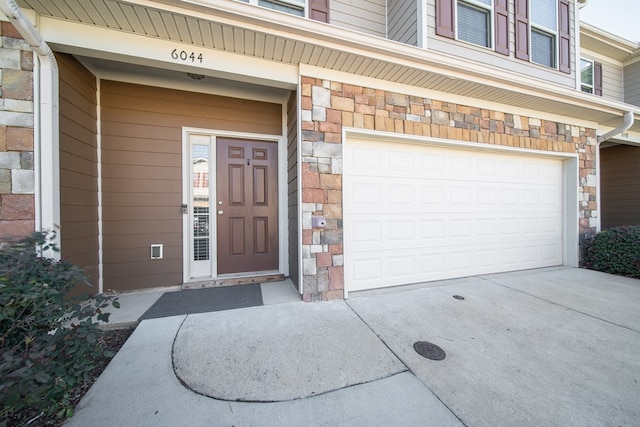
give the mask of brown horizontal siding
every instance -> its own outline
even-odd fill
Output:
[[[65,136],[65,153],[72,153],[76,156],[89,161],[90,164],[97,164],[97,156],[96,147],[92,144],[88,144],[86,142],[96,138],[95,130],[79,127],[77,123],[61,117],[59,122],[61,131]],[[72,133],[67,130],[73,129]]]
[[[126,123],[147,124],[160,124],[171,127],[185,126],[185,121],[189,122],[188,126],[225,130],[243,131],[268,134],[281,134],[281,106],[276,104],[189,92],[145,86],[104,81],[101,89],[110,96],[102,99],[103,113],[103,120]],[[243,119],[250,117],[250,121]]]
[[[600,149],[602,225],[602,229],[625,225],[640,225],[640,173],[640,147],[621,145]]]
[[[105,172],[103,176],[106,178],[121,179],[137,179],[155,181],[171,181],[181,178],[181,171],[180,166],[169,167],[161,166],[142,165],[138,166],[129,164],[103,163],[103,168]],[[123,160],[123,162],[127,162],[129,160]]]
[[[102,135],[107,139],[114,137],[137,138],[145,138],[155,140],[169,140],[174,141],[181,137],[181,129],[167,126],[163,123],[151,124],[138,124],[126,123],[110,122],[103,120],[103,130],[105,128],[110,132]]]
[[[175,153],[138,152],[126,150],[110,150],[103,153],[102,161],[103,165],[108,164],[131,165],[137,167],[144,166],[155,167],[166,167],[173,168],[180,167],[180,159],[176,159]]]
[[[109,192],[128,194],[155,193],[172,194],[181,195],[182,187],[182,183],[174,181],[168,180],[151,179],[145,180],[135,177],[130,177],[126,178],[103,179],[103,196]],[[175,202],[175,195],[174,195],[172,201]],[[113,195],[108,196],[113,198]]]
[[[95,206],[89,205],[86,201],[95,197],[95,191],[90,191],[78,190],[71,188],[65,188],[64,195],[61,195],[61,214],[65,213],[63,225],[69,225],[66,221],[92,221],[97,222],[98,215]],[[83,216],[79,216],[81,212]]]
[[[131,259],[137,257],[137,252],[141,249],[138,247],[133,247],[126,249],[122,249],[118,251],[112,251],[113,253],[109,256],[108,263],[114,265],[121,264],[125,264],[129,263]],[[163,255],[165,260],[182,260],[182,243],[180,239],[173,239],[172,245],[164,245],[163,250]],[[144,263],[156,263],[160,260],[145,260]],[[148,244],[142,247],[149,250]],[[114,269],[112,273],[119,270]]]
[[[83,173],[69,170],[67,169],[60,172],[61,179],[69,182],[69,188],[77,189],[78,190],[95,191],[95,184],[90,180],[86,180],[87,174]]]
[[[120,213],[120,210],[105,206],[105,210],[109,210],[109,220],[105,216],[104,237],[105,239],[120,235],[140,236],[138,237],[150,243],[165,243],[163,242],[155,242],[152,236],[161,231],[181,234],[182,230],[182,218],[178,215],[174,214],[172,220],[164,219],[155,219],[159,217],[154,213],[157,209],[145,209],[146,214],[140,216],[136,219],[113,219],[112,214]],[[149,258],[149,251],[146,251],[140,259]],[[108,258],[105,254],[105,263]]]
[[[130,143],[131,136],[117,136],[111,135],[107,137],[102,137],[109,142],[108,143],[112,150],[125,150],[131,152],[143,152],[166,153],[173,153],[175,150],[175,139],[156,139],[140,137],[136,137],[136,143],[133,147]]]
[[[110,207],[110,213],[120,221],[136,221],[145,218],[149,213],[149,206],[121,206],[115,205]],[[162,206],[153,206],[154,215],[153,216],[154,220],[165,221],[175,220],[176,216],[181,214],[181,210],[180,205],[170,205],[175,200],[170,200]]]
[[[101,85],[103,224],[103,258],[105,287],[120,291],[182,284],[183,250],[182,223],[184,218],[180,208],[182,201],[182,127],[274,134],[281,134],[281,105],[109,81],[102,81]],[[150,260],[150,244],[163,244],[163,260]]]
[[[65,172],[74,173],[79,177],[86,181],[84,185],[93,186],[97,191],[97,164],[87,160],[68,151],[61,151],[60,153],[61,173]],[[73,180],[63,184],[65,185],[79,185]],[[68,149],[69,144],[65,144],[64,149]]]
[[[170,246],[182,246],[182,232],[163,232],[150,235],[149,234],[142,236],[138,234],[124,235],[119,235],[117,239],[111,238],[106,239],[103,244],[103,248],[107,253],[105,255],[105,261],[109,263],[114,263],[113,259],[117,258],[117,253],[131,249],[135,249],[138,257],[140,257],[140,251],[146,249],[147,256],[150,252],[150,245],[157,243],[164,244],[165,249]]]
[[[170,274],[158,273],[157,274],[151,273],[145,273],[141,275],[128,274],[124,276],[120,276],[105,278],[105,283],[109,284],[128,283],[135,283],[136,289],[145,289],[150,288],[175,286],[178,284],[182,283],[182,279],[181,275],[174,273]],[[109,290],[120,291],[120,288],[111,288],[105,284],[104,290]],[[153,270],[153,267],[147,268]]]
[[[206,106],[202,106],[197,112],[198,116],[196,117],[189,115],[189,111],[177,110],[173,113],[168,112],[164,113],[153,111],[146,112],[138,111],[134,118],[138,120],[137,124],[145,125],[143,124],[151,123],[156,119],[166,127],[178,126],[186,120],[192,122],[191,126],[198,127],[210,126],[213,124],[216,129],[229,130],[247,128],[247,123],[243,119],[247,114],[251,114],[252,119],[251,128],[259,128],[258,133],[269,133],[273,134],[275,130],[269,122],[273,119],[273,115],[267,115],[254,112],[247,110],[241,110],[227,109],[223,107],[217,108],[213,108]],[[103,115],[103,120],[115,122],[122,122],[128,116],[135,106],[127,105],[127,109],[119,109],[115,108],[107,114]],[[208,115],[213,116],[217,116],[216,120],[212,120],[207,117]],[[201,118],[200,114],[206,114]]]
[[[63,256],[69,261],[85,269],[91,283],[98,284],[98,198],[97,135],[97,87],[96,78],[73,57],[65,54],[56,54],[59,69],[60,117],[59,121],[60,137],[60,176],[61,232]],[[98,292],[96,287],[91,293]]]
[[[175,196],[170,193],[161,192],[151,193],[141,193],[138,192],[134,193],[121,193],[117,194],[109,193],[103,195],[103,203],[113,206],[117,206],[119,204],[130,207],[157,207],[168,206],[175,201]]]
[[[134,276],[138,277],[150,274],[154,275],[163,274],[176,275],[177,279],[177,284],[181,283],[182,259],[165,259],[159,260],[152,260],[133,262],[134,261],[121,262],[114,264],[105,264],[105,280],[111,278],[119,278],[127,280],[128,276]],[[153,273],[148,273],[150,271]]]
[[[81,104],[74,104],[74,101],[67,99],[63,99],[60,101],[60,105],[67,110],[68,114],[60,119],[74,123],[79,127],[79,130],[94,128],[96,123],[96,117],[95,113],[96,105],[87,105],[86,100],[76,93],[76,97]],[[67,87],[63,86],[59,90],[68,90],[73,91],[73,87]]]
[[[86,244],[87,240],[93,238],[92,234],[95,227],[95,221],[76,221],[69,225],[65,229],[66,238],[76,240]],[[78,246],[80,247],[75,253],[85,253],[92,248],[81,245]],[[81,248],[85,248],[84,250]]]
[[[89,206],[74,206],[69,204],[61,205],[61,215],[67,220],[71,222],[93,222],[97,221],[97,212],[93,207]]]

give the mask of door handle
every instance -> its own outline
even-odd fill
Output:
[[[182,204],[181,207],[181,213],[183,214],[187,214],[188,212],[188,205],[186,204]]]
[[[219,215],[223,215],[223,211],[222,210],[218,210],[217,213]]]

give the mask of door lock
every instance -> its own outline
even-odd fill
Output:
[[[186,204],[182,204],[181,206],[181,210],[182,214],[188,214],[188,205]]]

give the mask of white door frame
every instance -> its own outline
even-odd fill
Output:
[[[288,238],[287,215],[287,170],[286,155],[287,145],[286,136],[281,135],[259,134],[187,127],[182,127],[182,203],[190,208],[190,198],[192,186],[190,172],[190,149],[189,136],[193,134],[205,135],[212,138],[212,147],[210,153],[210,186],[212,193],[211,201],[215,201],[215,183],[216,170],[215,145],[217,137],[237,138],[253,140],[272,141],[278,143],[278,200],[279,256],[279,274],[288,275]],[[217,215],[213,214],[216,210],[216,205],[212,204],[210,209],[212,213],[209,226],[213,230],[210,250],[212,266],[211,277],[192,277],[190,260],[191,248],[191,234],[189,228],[191,213],[183,214],[183,283],[214,279],[218,277],[217,270],[216,236],[217,224]],[[253,273],[241,273],[233,276],[243,276],[249,275]]]

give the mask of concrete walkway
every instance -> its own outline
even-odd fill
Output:
[[[431,283],[424,286],[356,294],[346,301],[308,304],[300,302],[143,321],[79,405],[69,426],[390,426],[503,426],[546,426],[636,425],[640,417],[640,281],[580,269],[558,268],[502,274]],[[415,341],[430,341],[442,347],[448,355],[442,362],[425,359],[412,350]]]

